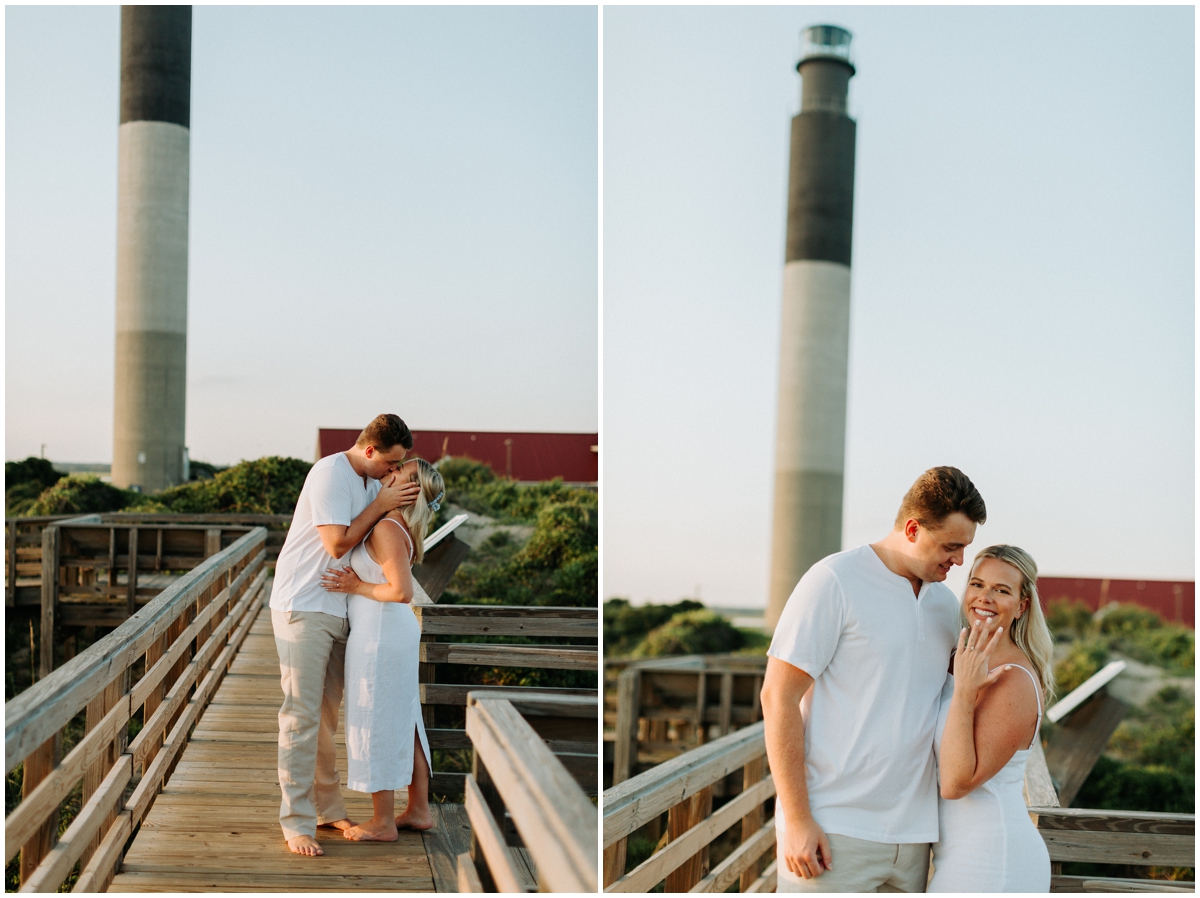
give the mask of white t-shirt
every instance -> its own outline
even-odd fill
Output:
[[[321,525],[349,525],[374,499],[381,488],[380,482],[368,477],[365,485],[361,476],[356,473],[344,453],[337,453],[321,459],[310,469],[299,497],[289,530],[277,561],[270,605],[271,610],[288,611],[322,612],[341,618],[347,617],[347,598],[345,594],[327,592],[320,584],[322,573],[337,561],[326,552],[317,529]]]
[[[808,794],[813,817],[824,831],[880,843],[921,843],[938,841],[938,791],[933,745],[939,698],[958,633],[958,600],[945,584],[925,582],[915,597],[909,580],[890,571],[869,544],[821,559],[804,575],[788,599],[767,654],[807,672],[815,682],[800,704],[804,720]],[[777,801],[776,824],[780,837],[786,825]]]

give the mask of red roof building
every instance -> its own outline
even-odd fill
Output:
[[[413,431],[414,443],[412,454],[435,462],[445,455],[468,458],[487,464],[497,474],[522,482],[535,482],[560,477],[567,483],[592,485],[598,482],[598,433],[553,433],[458,431]],[[352,448],[362,430],[318,429],[317,459]]]
[[[1038,591],[1043,607],[1050,601],[1057,599],[1071,599],[1083,602],[1094,611],[1111,602],[1134,604],[1155,611],[1167,621],[1183,624],[1194,629],[1195,611],[1195,581],[1132,580],[1083,578],[1039,577]]]

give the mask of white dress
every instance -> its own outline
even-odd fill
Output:
[[[348,599],[349,634],[345,658],[346,739],[348,758],[347,788],[367,793],[405,787],[411,783],[414,755],[414,730],[418,733],[427,764],[431,756],[422,718],[418,682],[420,627],[410,604],[380,601],[353,594]],[[363,541],[350,553],[350,566],[363,582],[377,584],[387,582],[381,567],[370,556]],[[410,536],[394,519],[409,540],[410,561],[413,549]]]
[[[1032,673],[1022,666],[1012,665],[1028,674],[1038,695],[1038,721],[1029,748],[1016,751],[1011,759],[989,780],[961,799],[949,800],[939,797],[939,840],[933,847],[934,874],[928,886],[928,892],[1048,892],[1050,885],[1050,859],[1044,842],[1028,814],[1022,791],[1026,762],[1038,737],[1042,715],[1040,690]],[[935,753],[940,760],[942,737],[954,687],[952,674],[944,684],[935,736]]]

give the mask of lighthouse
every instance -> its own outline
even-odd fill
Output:
[[[185,478],[185,409],[190,131],[191,6],[123,6],[121,14],[120,92],[114,422],[112,481],[116,486],[154,491],[181,483]]]
[[[791,125],[786,248],[783,285],[770,582],[765,624],[773,629],[795,584],[814,562],[841,549],[851,271],[851,250],[856,126],[847,111],[848,82],[855,72],[850,53],[851,33],[834,25],[817,25],[804,29],[802,55],[797,67],[802,79],[801,106]]]

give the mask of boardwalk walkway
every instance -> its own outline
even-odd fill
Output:
[[[174,773],[154,803],[109,890],[117,892],[160,891],[187,892],[214,891],[440,891],[454,888],[454,854],[467,850],[468,827],[461,805],[435,805],[439,818],[432,834],[402,832],[396,843],[358,843],[345,840],[338,831],[321,829],[317,833],[326,853],[322,858],[303,858],[289,853],[277,825],[280,796],[276,770],[277,712],[282,700],[277,656],[267,607],[262,608],[227,675],[198,723]],[[345,791],[351,819],[370,817],[370,797],[364,794]],[[344,725],[337,735],[339,766],[345,776]],[[397,812],[404,806],[402,791],[397,796]]]

